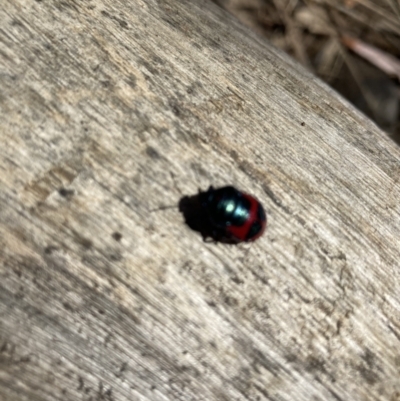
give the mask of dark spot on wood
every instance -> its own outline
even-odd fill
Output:
[[[394,391],[396,392],[392,393],[390,400],[391,401],[399,401],[400,399],[400,391]]]
[[[31,356],[29,355],[25,355],[21,357],[18,362],[23,363],[27,363],[31,361]]]
[[[216,49],[220,49],[221,45],[220,46],[220,41],[221,41],[219,37],[215,37],[215,39],[213,38],[214,39],[209,38],[208,41],[208,43],[210,47]]]
[[[72,312],[74,311],[73,307],[67,302],[63,302],[63,304],[62,304],[65,309]]]
[[[180,372],[185,372],[190,371],[190,367],[189,367],[185,365],[180,365],[182,366],[178,366],[179,373]]]
[[[296,363],[298,362],[298,358],[296,354],[287,354],[285,357],[286,361],[290,363]]]
[[[111,261],[116,262],[117,262],[123,259],[122,254],[119,252],[118,251],[110,253],[109,257]]]
[[[211,179],[211,177],[208,170],[205,169],[200,163],[194,162],[190,164],[190,166],[193,170],[194,172],[200,176],[207,177],[205,178]]]
[[[309,356],[306,361],[305,366],[306,371],[314,373],[317,372],[326,373],[325,365],[324,361],[314,356]]]
[[[239,156],[238,152],[232,149],[232,150],[229,151],[229,154],[232,158],[233,159],[237,162],[239,162]]]
[[[230,279],[235,283],[239,285],[244,283],[245,282],[238,277],[239,276],[235,276]]]
[[[118,242],[123,238],[121,237],[123,237],[121,233],[117,232],[115,232],[112,234],[112,238]]]
[[[371,367],[375,365],[376,357],[371,351],[370,349],[366,348],[364,354],[362,355],[362,359],[366,362],[369,367]]]
[[[19,292],[15,294],[15,298],[19,300],[23,300],[25,297],[24,290],[24,286],[20,286],[18,291]]]
[[[12,352],[13,354],[16,346],[11,346],[10,348],[10,344],[6,341],[5,341],[1,344],[0,349],[0,354],[4,354],[5,353],[10,354],[10,352],[8,352],[11,348]]]
[[[101,315],[104,315],[105,313],[106,312],[102,309],[98,309],[98,313]]]
[[[263,367],[274,374],[276,374],[281,370],[279,365],[275,362],[270,359],[263,353],[259,350],[255,348],[254,347],[251,351],[251,352],[253,359],[252,366],[255,371],[260,371],[259,367],[257,366],[262,366]]]
[[[159,72],[158,71],[154,66],[145,60],[140,60],[140,63],[153,75],[158,75]],[[150,77],[147,78],[150,79]],[[144,75],[146,76],[145,73]]]
[[[292,214],[290,210],[285,206],[283,205],[281,201],[273,192],[267,185],[263,185],[263,189],[267,196],[278,206],[287,213],[290,214]]]
[[[156,64],[165,65],[165,62],[163,58],[162,60],[162,58],[158,56],[154,56],[153,59],[154,63]]]
[[[201,82],[197,81],[196,81],[191,84],[191,85],[187,87],[186,92],[189,94],[197,94],[198,90],[202,88],[203,86]]]
[[[105,338],[104,340],[104,344],[106,345],[111,341],[113,337],[112,334],[108,334]]]
[[[79,384],[77,390],[82,390],[84,387],[84,381],[82,377],[80,376],[79,375],[78,380]]]
[[[63,13],[67,11],[68,12],[71,10],[75,12],[75,13],[79,13],[79,11],[77,7],[74,3],[73,1],[68,0],[66,1],[54,2],[55,7]]]
[[[272,397],[271,399],[270,395],[267,390],[263,387],[262,387],[256,383],[255,382],[254,387],[268,400],[272,400]]]
[[[301,126],[305,126],[305,122],[301,122]]]
[[[11,22],[11,26],[17,26],[24,27],[24,26],[20,20],[14,19]]]
[[[131,73],[126,81],[128,85],[134,89],[136,88],[137,84],[137,78],[132,74]]]
[[[357,368],[360,374],[369,385],[374,385],[378,380],[379,379],[377,374],[371,369],[362,365],[358,365]]]
[[[179,23],[175,22],[174,20],[169,18],[162,15],[161,18],[164,21],[170,25],[174,28],[179,28]]]
[[[46,255],[50,255],[54,252],[58,250],[58,247],[51,245],[47,246],[44,250],[44,252]]]
[[[58,191],[61,196],[65,198],[69,199],[74,195],[75,191],[71,189],[61,188]]]
[[[120,367],[118,372],[114,375],[119,378],[119,377],[123,376],[122,375],[127,369],[128,364],[125,361]]]
[[[336,334],[339,335],[342,327],[343,325],[343,321],[340,319],[338,319],[336,325]]]
[[[373,385],[379,380],[378,374],[375,372],[380,370],[380,368],[377,364],[377,359],[370,349],[366,348],[364,352],[361,356],[362,360],[366,363],[361,363],[355,367],[368,384]]]
[[[342,397],[341,397],[335,392],[330,388],[328,387],[326,387],[327,389],[337,401],[344,401]]]
[[[174,114],[178,117],[182,114],[181,110],[179,106],[176,102],[171,101],[170,103],[169,103],[172,110]]]
[[[202,50],[203,48],[199,43],[194,41],[194,42],[191,43],[193,47],[198,48],[196,49]]]
[[[93,242],[89,239],[84,237],[77,234],[76,233],[75,238],[76,242],[83,246],[84,248],[89,249],[93,246]]]
[[[105,397],[107,398],[104,398],[110,401],[114,400],[114,397],[112,395],[112,388],[110,388],[106,390],[104,394]]]
[[[224,300],[225,304],[227,304],[229,306],[233,306],[233,307],[238,305],[239,302],[238,301],[236,298],[229,296],[225,296]]]
[[[160,159],[160,156],[156,149],[150,146],[149,145],[146,149],[146,153],[150,158],[155,159]]]
[[[111,86],[111,81],[109,80],[102,80],[104,81],[100,81],[100,84],[105,88],[110,88]]]
[[[125,20],[117,18],[115,18],[115,19],[123,29],[128,29],[129,25],[128,24]]]

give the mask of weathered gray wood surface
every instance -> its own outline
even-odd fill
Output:
[[[347,400],[400,400],[400,219],[399,196],[400,151],[383,133],[308,73],[207,1],[137,0],[114,2],[103,0],[95,2],[5,0],[0,7],[1,146],[0,151],[0,397],[1,401],[72,400]],[[253,245],[231,246],[206,243],[185,225],[178,209],[151,211],[212,185],[233,184],[258,196],[266,207],[270,223],[266,235]]]

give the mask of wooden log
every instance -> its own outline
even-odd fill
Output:
[[[2,401],[87,400],[297,400],[400,400],[400,268],[399,149],[378,128],[312,75],[208,1],[162,0],[115,2],[100,0],[96,2],[6,0],[0,11],[1,124],[0,141],[0,397]],[[254,244],[236,246],[203,242],[199,234],[189,229],[176,206],[182,197],[196,194],[199,188],[232,184],[259,197],[268,212],[268,233]]]

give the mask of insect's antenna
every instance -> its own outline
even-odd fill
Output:
[[[165,210],[174,208],[178,208],[177,207],[176,205],[171,205],[167,206],[161,206],[155,209],[148,210],[150,211],[148,212],[152,212]]]

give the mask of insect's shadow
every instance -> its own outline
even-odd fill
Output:
[[[217,242],[227,244],[235,244],[238,242],[226,237],[225,229],[217,227],[211,223],[207,209],[202,203],[201,198],[201,191],[199,194],[191,196],[185,196],[180,199],[178,206],[179,206],[179,210],[183,215],[187,226],[193,230],[201,234],[204,242]]]

